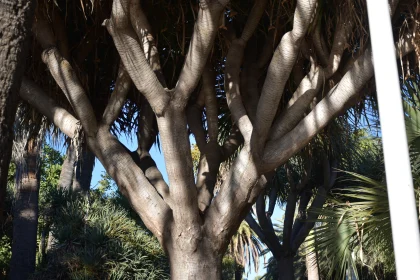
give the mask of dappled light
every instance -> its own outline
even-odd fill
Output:
[[[391,249],[388,205],[383,187],[385,178],[366,0],[229,1],[225,0],[174,1],[104,0],[80,1],[18,0],[14,3],[0,0],[0,44],[0,235],[0,274],[11,279],[240,279],[244,276],[257,279],[341,279],[360,276],[364,279],[392,279],[396,274]],[[394,35],[395,59],[398,65],[416,192],[418,187],[419,119],[419,3],[413,0],[389,0]],[[355,179],[364,182],[356,188]]]

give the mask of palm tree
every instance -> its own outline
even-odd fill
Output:
[[[258,271],[259,267],[259,257],[262,256],[263,251],[264,247],[258,237],[245,221],[243,221],[240,226],[237,232],[233,236],[230,242],[228,251],[230,255],[232,255],[235,261],[236,267],[235,276],[235,280],[242,280],[242,275],[246,266],[251,267],[253,264],[254,271]]]
[[[16,171],[15,196],[13,208],[13,232],[12,255],[10,266],[10,277],[13,279],[27,279],[31,273],[35,272],[35,262],[37,243],[38,213],[38,198],[40,183],[40,156],[42,149],[42,145],[44,138],[45,126],[39,126],[37,122],[32,122],[21,124],[21,112],[25,109],[22,106],[19,110],[15,126],[21,126],[14,142],[14,159],[16,166]]]
[[[365,172],[366,176],[350,172],[343,183],[345,187],[338,189],[325,208],[315,210],[321,217],[316,221],[321,224],[313,232],[310,238],[312,251],[315,245],[319,256],[320,266],[326,276],[335,279],[348,277],[349,273],[358,274],[375,279],[393,278],[395,274],[394,254],[392,248],[392,238],[390,217],[386,184],[384,180],[384,173],[380,171],[376,173]],[[407,133],[412,171],[417,201],[419,198],[420,160],[419,156],[420,146],[420,127],[419,76],[417,74],[406,79],[402,85]],[[377,148],[377,158],[381,156],[381,150]],[[371,178],[375,176],[376,180]]]

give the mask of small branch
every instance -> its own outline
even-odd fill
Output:
[[[272,215],[274,211],[274,210],[277,200],[277,193],[278,191],[276,187],[272,187],[270,191],[269,200],[269,206],[267,211],[267,215],[268,215],[270,219]]]
[[[248,116],[243,103],[240,92],[240,75],[240,68],[244,52],[245,42],[235,39],[230,47],[226,60],[225,75],[225,86],[227,103],[233,119],[234,124],[238,127],[242,134],[244,138],[245,143],[249,143],[251,136],[253,126]]]
[[[272,248],[271,244],[267,240],[262,230],[258,224],[253,217],[251,213],[252,212],[249,212],[246,217],[245,220],[253,231],[257,234],[258,238],[265,244],[266,244],[270,251],[273,251]]]
[[[228,2],[228,0],[221,0],[212,2],[203,0],[200,0],[199,5],[199,10],[188,52],[186,56],[185,62],[176,85],[174,94],[178,101],[180,107],[185,107],[190,96],[198,83],[206,63],[218,30],[219,19],[223,14],[224,9]]]
[[[173,202],[170,195],[169,187],[163,178],[162,174],[158,168],[155,162],[147,150],[142,150],[138,149],[137,151],[132,153],[132,156],[137,165],[138,165],[150,183],[156,190],[162,198],[168,205],[171,209],[173,206]]]
[[[299,202],[298,213],[298,214],[293,225],[292,234],[292,240],[296,237],[299,232],[301,228],[304,224],[307,218],[307,207],[310,200],[312,196],[312,191],[310,188],[306,188],[300,196]]]
[[[258,198],[256,204],[257,215],[259,223],[266,239],[272,248],[270,249],[272,253],[275,257],[279,256],[282,250],[283,250],[282,246],[281,246],[278,238],[275,233],[273,226],[270,219],[267,218],[265,210],[265,200],[263,192]]]
[[[202,91],[204,92],[206,112],[208,131],[209,142],[217,142],[218,134],[218,112],[215,88],[214,81],[215,83],[214,74],[210,68],[206,67],[203,73],[203,86]]]
[[[157,135],[157,132],[154,113],[147,100],[143,100],[141,105],[140,114],[138,118],[138,130],[137,134],[138,144],[138,150],[144,151],[148,152],[151,148],[154,142]]]
[[[187,108],[187,115],[188,125],[190,129],[193,134],[200,152],[203,152],[204,148],[206,145],[206,135],[202,120],[202,108],[200,108],[198,104],[193,104]]]
[[[320,60],[322,65],[324,66],[328,65],[328,50],[326,46],[325,38],[321,32],[321,22],[320,20],[315,28],[315,29],[314,33],[312,37],[312,41],[317,55]]]
[[[333,45],[328,60],[327,68],[325,70],[325,74],[327,80],[338,70],[344,50],[348,47],[348,40],[350,36],[353,29],[354,25],[353,21],[345,19],[343,20],[338,20],[337,24],[338,26],[337,30],[335,31]]]
[[[283,230],[283,244],[284,248],[287,252],[291,250],[291,239],[292,229],[297,199],[297,194],[296,189],[291,189],[291,190],[288,196],[285,214]]]
[[[131,79],[128,73],[121,62],[119,69],[117,79],[115,83],[114,90],[112,93],[107,105],[103,114],[102,120],[102,124],[108,127],[110,127],[114,121],[118,118],[122,108],[124,106],[127,96],[132,84]]]
[[[396,45],[396,55],[401,58],[411,52],[414,51],[415,46],[414,43],[414,38],[413,34],[404,34],[403,37],[402,35]]]

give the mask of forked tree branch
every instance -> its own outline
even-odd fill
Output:
[[[279,239],[275,233],[273,226],[270,219],[266,216],[265,205],[265,198],[264,193],[261,193],[256,202],[256,209],[259,225],[260,225],[266,239],[269,243],[272,250],[273,255],[276,257],[283,251],[283,247],[281,245]]]
[[[127,149],[121,144],[119,140],[106,129],[100,129],[97,134],[96,138],[88,141],[89,146],[101,162],[107,171],[115,181],[123,195],[127,197],[130,204],[145,224],[162,243],[163,239],[170,233],[170,224],[172,220],[171,210],[152,185],[138,165],[134,161]]]
[[[342,54],[347,46],[347,42],[354,26],[353,22],[346,20],[338,20],[338,27],[335,33],[332,49],[329,57],[327,66],[324,69],[318,66],[315,66],[316,62],[312,59],[311,60],[312,66],[310,71],[300,83],[287,105],[287,110],[278,117],[274,124],[270,139],[279,139],[296,126],[303,117],[305,112],[312,101],[322,87],[325,86],[326,81],[337,71],[341,61]]]
[[[325,204],[327,194],[331,188],[334,184],[336,179],[336,174],[330,164],[329,159],[325,156],[323,161],[324,183],[319,189],[308,211],[309,213],[307,220],[301,224],[300,228],[296,235],[294,236],[292,241],[291,248],[296,253],[300,246],[304,241],[313,227],[318,216],[318,214],[314,210],[321,208]]]

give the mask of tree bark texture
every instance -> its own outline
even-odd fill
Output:
[[[33,18],[33,12],[36,1],[32,0],[1,0],[0,3],[0,222],[2,221],[7,183],[7,177],[10,160],[13,140],[13,125],[18,102],[19,89],[25,66],[25,59],[27,51],[26,43],[28,35]]]
[[[67,148],[66,157],[63,162],[60,175],[58,184],[59,188],[66,189],[64,190],[69,190],[72,186],[74,174],[76,161],[76,151],[73,143],[71,142]]]
[[[203,241],[196,251],[190,252],[179,247],[168,250],[168,254],[170,259],[170,271],[172,280],[205,280],[212,279],[216,280],[221,279],[222,273],[222,256],[213,251],[207,242],[208,241]]]
[[[121,64],[109,102],[100,120],[94,102],[89,101],[88,92],[79,76],[84,75],[55,43],[54,36],[47,24],[37,23],[34,28],[43,51],[42,58],[52,77],[73,109],[72,113],[59,106],[38,87],[27,81],[20,94],[72,139],[76,135],[75,130],[82,127],[89,149],[101,162],[147,227],[158,239],[170,258],[172,279],[221,279],[221,259],[233,235],[263,191],[267,182],[266,175],[285,163],[302,149],[338,115],[354,103],[359,93],[373,76],[371,49],[360,50],[360,54],[340,64],[352,24],[343,23],[347,28],[337,28],[329,57],[326,49],[318,51],[326,57],[320,61],[310,51],[305,58],[311,69],[299,68],[302,72],[295,88],[285,94],[291,73],[300,67],[295,66],[297,59],[304,56],[306,41],[313,39],[306,35],[317,26],[313,26],[319,0],[297,0],[291,29],[281,34],[271,30],[265,53],[260,54],[253,72],[243,65],[245,48],[258,27],[270,1],[253,1],[251,12],[241,28],[225,31],[228,53],[225,57],[224,84],[227,106],[235,128],[224,144],[217,143],[218,114],[214,79],[204,73],[220,26],[220,20],[226,11],[227,0],[202,0],[198,2],[189,49],[174,88],[168,89],[161,75],[163,70],[158,62],[157,48],[142,6],[133,0],[113,0],[111,17],[103,22],[121,58]],[[300,191],[298,186],[297,191],[291,195],[284,234],[287,245],[280,244],[266,215],[263,201],[259,202],[261,213],[257,213],[263,235],[278,262],[281,279],[293,279],[293,257],[313,226],[310,222],[292,221]],[[117,118],[129,96],[127,92],[131,85],[130,80],[150,108],[139,111],[139,147],[136,153],[129,151],[110,131],[110,126]],[[150,159],[149,150],[155,136],[153,123],[157,123],[170,186],[163,180],[159,170]],[[234,160],[217,194],[213,192],[220,164],[231,156],[243,144]],[[202,156],[196,181],[193,175],[189,131],[193,133]],[[321,207],[328,187],[323,187],[313,201],[310,207]],[[256,74],[248,81],[255,84],[241,90],[244,72]],[[334,86],[325,86],[325,81],[335,75]],[[208,127],[202,121],[205,113]],[[240,138],[234,135],[239,130]],[[152,47],[154,52],[146,53]],[[305,220],[315,219],[310,216]]]
[[[12,256],[10,266],[10,279],[27,279],[35,270],[37,239],[38,211],[38,198],[40,179],[40,167],[39,158],[40,146],[36,139],[31,137],[28,141],[25,148],[25,153],[21,162],[17,164],[16,179],[16,193],[13,214],[13,233]]]

